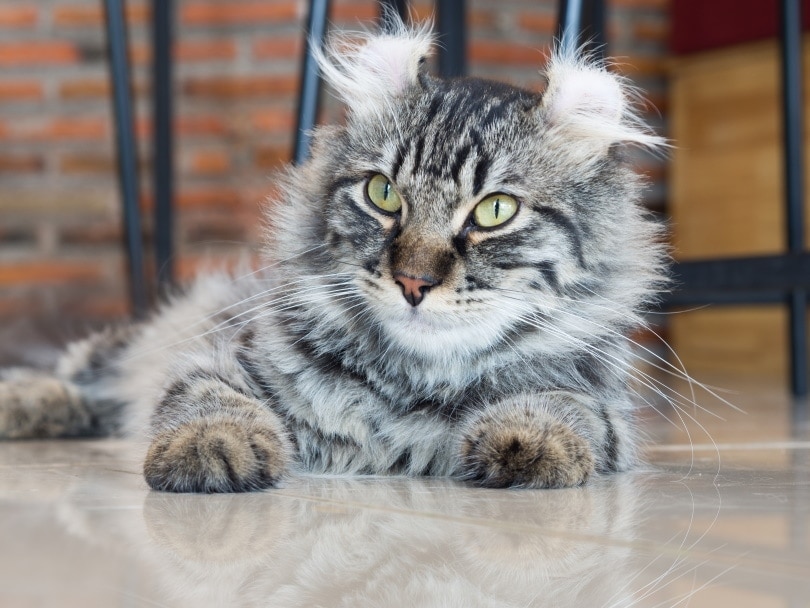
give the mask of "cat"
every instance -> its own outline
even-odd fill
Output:
[[[665,283],[661,230],[638,203],[644,183],[628,162],[628,146],[659,147],[663,141],[640,122],[633,110],[634,90],[601,63],[569,53],[554,53],[545,69],[546,89],[541,93],[478,78],[440,79],[429,74],[426,61],[434,41],[428,27],[399,25],[381,32],[336,39],[317,57],[324,77],[348,108],[345,124],[317,128],[310,160],[280,175],[281,195],[266,206],[267,232],[262,269],[242,276],[212,273],[200,278],[146,321],[100,332],[69,346],[53,374],[17,368],[0,373],[0,438],[120,435],[146,439],[143,472],[151,489],[175,492],[242,492],[274,487],[296,472],[449,476],[487,487],[561,488],[581,485],[592,475],[630,469],[639,458],[629,380],[632,368],[628,336]]]

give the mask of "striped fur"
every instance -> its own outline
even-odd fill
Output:
[[[0,385],[0,437],[120,432],[148,440],[144,471],[152,488],[173,491],[241,491],[272,487],[291,472],[454,476],[488,486],[560,487],[578,485],[594,473],[626,470],[636,461],[637,443],[627,385],[631,362],[626,335],[662,283],[659,233],[637,205],[642,184],[625,161],[625,145],[658,143],[633,117],[626,85],[603,68],[578,59],[556,57],[550,62],[545,95],[480,79],[439,80],[423,69],[429,34],[397,26],[395,34],[369,35],[341,55],[340,47],[320,54],[324,71],[350,107],[346,124],[318,129],[311,161],[280,176],[283,196],[267,205],[266,268],[239,278],[216,274],[203,277],[145,324],[99,335],[70,347],[57,373],[39,386],[11,376]],[[473,208],[490,194],[509,194],[521,205],[513,218],[495,229],[475,225]],[[371,176],[384,174],[403,200],[401,211],[387,214],[372,204],[364,190]],[[406,298],[402,277],[431,278],[418,305]],[[24,429],[14,421],[26,418],[50,421]]]

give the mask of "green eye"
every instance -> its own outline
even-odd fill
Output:
[[[518,208],[518,202],[511,196],[504,194],[497,194],[489,196],[476,205],[472,215],[477,226],[487,228],[498,226],[504,223],[514,216]]]
[[[399,195],[388,178],[380,174],[376,174],[369,181],[366,188],[368,197],[373,204],[382,210],[389,213],[396,213],[401,209],[402,203]]]

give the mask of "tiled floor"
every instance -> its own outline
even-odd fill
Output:
[[[794,406],[779,389],[728,381],[740,391],[726,397],[747,411],[741,414],[703,394],[698,400],[725,421],[700,410],[682,426],[674,411],[662,411],[686,431],[647,411],[643,425],[651,437],[650,466],[638,472],[593,480],[584,488],[552,491],[502,491],[477,489],[442,480],[310,478],[293,481],[282,489],[260,494],[215,496],[159,494],[147,490],[128,444],[117,441],[81,441],[0,443],[0,605],[4,607],[226,606],[521,607],[789,607],[810,606],[810,440],[805,409]]]

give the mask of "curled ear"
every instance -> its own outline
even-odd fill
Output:
[[[411,87],[418,85],[419,70],[424,58],[430,54],[433,41],[429,23],[415,28],[407,27],[397,18],[389,18],[384,32],[333,36],[324,53],[316,47],[315,56],[325,80],[330,84],[352,112],[357,114],[374,113],[390,107],[391,101],[406,93]]]
[[[581,57],[557,53],[551,57],[545,72],[548,84],[542,103],[542,110],[550,135],[559,139],[567,154],[575,161],[584,162],[601,157],[611,145],[618,143],[634,144],[644,147],[655,148],[665,145],[665,140],[652,132],[639,118],[634,108],[634,100],[638,95],[635,89],[624,78],[609,71],[600,63]]]

